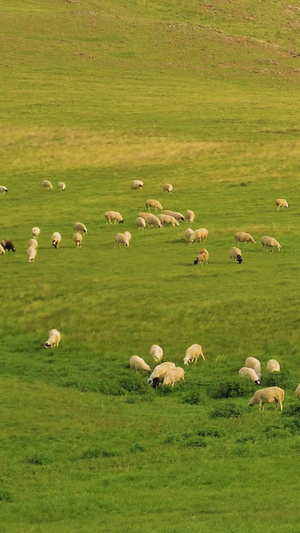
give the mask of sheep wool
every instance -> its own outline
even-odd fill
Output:
[[[35,238],[36,239],[40,234],[40,228],[38,227],[33,227],[31,231],[32,231],[32,235],[34,239]]]
[[[252,382],[258,384],[256,385],[260,385],[261,382],[258,376],[253,368],[243,367],[239,370],[238,374],[240,378],[244,378],[249,380]]]
[[[85,225],[83,223],[79,222],[75,222],[73,226],[73,230],[76,232],[81,232],[85,234],[87,234],[87,229]]]
[[[58,232],[54,232],[52,235],[51,239],[52,241],[52,246],[55,248],[59,248],[59,245],[61,241],[61,234]]]
[[[168,210],[166,210],[165,209],[164,214],[172,216],[177,220],[180,222],[185,220],[185,217],[179,212],[172,211]]]
[[[236,242],[236,243],[241,242],[251,243],[255,244],[256,242],[253,238],[250,233],[244,232],[237,232],[236,234],[235,232],[234,238]]]
[[[271,359],[267,361],[266,369],[267,371],[272,373],[275,372],[280,372],[280,364],[275,359]]]
[[[163,356],[163,350],[160,346],[155,344],[156,345],[152,345],[150,349],[150,355],[153,359],[155,363],[159,362],[162,360]]]
[[[6,252],[5,251],[4,247],[0,244],[0,255],[5,255]]]
[[[44,345],[44,348],[48,349],[46,348],[58,347],[59,344],[61,339],[61,335],[59,331],[56,329],[51,329],[49,333],[49,336],[47,340]]]
[[[261,242],[263,246],[263,249],[267,251],[271,248],[273,253],[273,248],[277,248],[278,251],[280,251],[282,247],[281,246],[278,241],[274,238],[269,236],[264,236],[261,238]]]
[[[58,189],[62,191],[65,191],[66,187],[66,184],[63,182],[58,182]]]
[[[186,220],[190,223],[193,223],[194,221],[195,215],[193,211],[191,210],[187,210],[185,216]]]
[[[125,247],[129,247],[129,243],[128,239],[124,234],[118,233],[115,237],[115,246],[118,245],[118,247],[124,246]]]
[[[160,220],[160,221],[162,225],[166,225],[164,226],[170,225],[174,227],[179,226],[179,221],[177,220],[173,217],[169,215],[163,214],[161,214],[156,217]]]
[[[264,410],[264,404],[274,402],[276,403],[276,411],[280,407],[281,412],[283,408],[283,403],[285,394],[284,390],[280,388],[275,386],[276,387],[270,387],[263,389],[257,390],[254,395],[251,399],[248,405],[250,406],[259,405],[259,410]]]
[[[110,224],[114,223],[115,224],[120,223],[124,223],[124,220],[122,216],[119,212],[112,211],[108,211],[105,213],[105,217],[108,223]]]
[[[145,220],[144,218],[139,216],[139,217],[136,218],[136,225],[138,228],[138,230],[143,229],[145,228],[146,224]]]
[[[240,249],[236,247],[231,247],[229,251],[229,257],[235,261],[233,262],[238,262],[239,264],[241,263],[243,259],[242,258],[242,254]]]
[[[36,258],[37,250],[33,246],[29,246],[27,250],[27,261],[30,263],[34,262],[35,256]]]
[[[166,183],[162,185],[163,192],[167,192],[169,193],[173,191],[173,186],[170,184]]]
[[[261,364],[259,360],[253,357],[248,357],[245,361],[244,366],[250,368],[252,368],[256,373],[259,379],[261,380],[262,375],[261,374]]]
[[[75,246],[77,247],[81,247],[82,242],[83,238],[83,235],[81,233],[77,232],[73,234],[73,241],[75,242]]]
[[[131,370],[132,369],[138,371],[145,371],[149,373],[151,372],[151,368],[150,367],[142,358],[137,355],[134,355],[130,357],[130,362],[129,362]]]
[[[149,227],[154,227],[158,228],[162,227],[162,225],[158,217],[150,212],[143,217],[146,223]],[[140,214],[139,215],[140,217]]]
[[[193,233],[193,230],[191,228],[187,228],[185,231],[185,237],[187,241],[189,241]]]
[[[208,234],[208,230],[205,228],[200,228],[200,229],[193,231],[193,232],[189,240],[190,243],[197,242],[206,241]]]
[[[142,189],[142,188],[144,184],[142,181],[138,180],[133,180],[130,185],[132,190],[135,190]]]
[[[53,187],[52,183],[48,180],[44,180],[42,184],[44,186],[42,187],[48,190],[52,190],[53,188]]]
[[[284,199],[277,199],[276,202],[276,206],[278,211],[280,208],[284,208],[287,209],[289,206],[286,200]]]
[[[36,249],[37,251],[38,247],[38,241],[36,239],[32,238],[30,240],[29,238],[28,245],[30,247],[32,247]]]
[[[0,194],[4,195],[4,194],[8,193],[8,191],[7,187],[6,187],[2,185],[1,187],[0,185]]]
[[[124,234],[128,241],[129,242],[130,242],[132,237],[130,232],[129,231],[125,231]]]
[[[199,357],[201,357],[205,362],[205,358],[202,349],[201,345],[197,344],[192,344],[186,351],[184,359],[183,358],[183,363],[186,365],[194,362],[197,363]]]
[[[158,210],[162,210],[163,208],[159,201],[158,201],[154,199],[148,199],[145,203],[146,206],[149,211],[150,211],[152,207],[155,211]]]
[[[207,264],[208,262],[209,257],[209,253],[207,249],[201,249],[197,257],[194,261],[194,264],[196,264],[200,263],[201,265],[203,264]]]
[[[165,375],[168,371],[174,368],[175,368],[175,364],[171,362],[167,362],[163,363],[159,364],[161,365],[157,365],[148,379],[148,383],[154,388],[157,388],[158,384],[162,382]]]
[[[165,375],[163,381],[163,385],[171,385],[173,388],[175,383],[185,379],[184,372],[184,370],[180,367],[175,367],[175,368],[168,371]]]

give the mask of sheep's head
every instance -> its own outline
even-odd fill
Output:
[[[194,264],[198,264],[199,261],[197,257],[194,261]]]
[[[236,260],[237,258],[237,262],[240,264],[242,261],[243,260],[240,254],[238,254]]]
[[[50,347],[50,344],[46,341],[44,345],[45,350],[46,349]]]

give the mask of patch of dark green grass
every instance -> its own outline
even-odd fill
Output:
[[[221,405],[216,406],[210,413],[209,417],[213,419],[222,418],[237,418],[243,415],[245,411],[245,409],[231,402],[227,402],[229,403],[224,403]]]

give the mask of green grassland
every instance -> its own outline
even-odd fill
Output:
[[[10,191],[0,198],[0,239],[12,239],[18,251],[0,257],[1,287],[1,329],[0,346],[2,425],[0,505],[1,531],[9,533],[111,532],[180,533],[299,531],[297,468],[300,446],[300,411],[294,391],[300,380],[300,235],[299,46],[300,8],[286,1],[214,1],[206,4],[190,0],[142,1],[50,0],[2,0],[1,117],[1,180]],[[139,354],[154,368],[148,352],[154,342],[164,347],[164,359],[181,365],[187,346],[200,342],[207,360],[186,368],[186,382],[155,390],[147,384],[147,378],[128,369],[130,355]],[[195,212],[194,228],[208,228],[209,265],[192,264],[202,245],[185,242],[186,221],[176,228],[136,230],[135,220],[148,198],[157,198],[166,209]],[[274,410],[274,403],[261,412],[247,405],[257,387],[238,380],[237,373],[248,355],[262,360],[263,386],[278,385],[286,391],[283,414]],[[257,244],[241,244],[244,261],[240,266],[228,260],[235,231],[249,231]],[[26,263],[27,243],[34,225],[42,228],[35,263]],[[78,220],[89,228],[80,250],[72,242],[73,223]],[[50,328],[60,329],[63,338],[58,349],[43,350]],[[282,244],[281,252],[262,252],[261,236],[272,235]],[[133,234],[129,249],[114,247],[115,233],[127,230]],[[121,212],[126,222],[121,226],[107,225],[103,214],[110,209]],[[280,375],[268,376],[264,369],[269,358],[278,359],[282,369]],[[51,234],[56,230],[63,234],[60,250],[51,248]],[[281,196],[291,204],[288,210],[276,211],[275,200]],[[144,181],[144,189],[132,192],[129,183],[135,178]],[[55,188],[48,192],[41,187],[43,179],[50,179]],[[174,193],[163,194],[161,184],[173,183]],[[66,192],[57,191],[57,181],[67,182]]]

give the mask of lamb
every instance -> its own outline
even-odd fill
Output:
[[[163,192],[167,192],[169,193],[173,191],[173,186],[170,184],[165,183],[165,184],[162,185]]]
[[[173,388],[175,383],[185,379],[184,374],[184,370],[180,367],[176,367],[173,369],[168,371],[165,375],[163,381],[163,385],[171,385]]]
[[[208,234],[208,230],[205,228],[200,228],[200,229],[193,231],[193,232],[189,240],[190,243],[197,242],[206,241]]]
[[[61,241],[61,234],[58,232],[54,232],[52,235],[51,239],[52,241],[52,246],[55,248],[59,248],[59,245]]]
[[[29,239],[28,244],[29,247],[32,247],[36,249],[37,251],[38,247],[38,241],[36,239],[32,238],[33,239]]]
[[[276,202],[277,210],[279,210],[282,206],[282,208],[286,208],[286,210],[289,206],[286,200],[284,199],[277,199]]]
[[[236,233],[235,233],[234,237],[236,241],[236,243],[239,242],[256,243],[256,242],[250,234],[251,233],[243,232],[238,232]]]
[[[59,344],[61,339],[61,335],[59,331],[55,329],[51,329],[49,333],[49,337],[47,341],[45,342],[44,347],[45,349],[54,347],[58,347]]]
[[[281,412],[283,408],[282,404],[284,400],[285,393],[284,390],[278,387],[274,386],[275,387],[270,387],[263,389],[257,390],[254,395],[251,399],[248,405],[250,406],[259,405],[259,410],[264,410],[264,403],[270,403],[275,401],[276,405],[276,411],[280,407]]]
[[[0,245],[0,255],[5,255],[6,251],[5,253],[5,250],[1,244]]]
[[[162,225],[158,217],[155,215],[151,213],[139,213],[138,216],[144,218],[146,224],[150,227],[158,227],[158,228],[162,227]]]
[[[193,211],[191,210],[187,210],[185,216],[186,220],[191,223],[195,222],[194,221],[195,215]]]
[[[131,189],[133,190],[142,189],[142,188],[144,184],[142,181],[138,180],[133,180],[131,183]]]
[[[295,391],[296,396],[298,399],[299,401],[300,399],[300,383],[299,383]]]
[[[146,206],[149,212],[152,209],[150,208],[154,208],[155,212],[157,210],[162,210],[163,208],[160,203],[159,201],[152,199],[148,199],[145,203]]]
[[[32,235],[34,239],[35,238],[36,239],[40,234],[40,228],[36,227],[33,227],[31,231],[32,231]]]
[[[78,232],[77,232],[73,234],[73,239],[75,243],[76,248],[77,247],[81,247],[82,242],[83,238],[82,234]]]
[[[130,357],[130,368],[137,371],[145,371],[149,373],[151,372],[151,368],[150,367],[142,358],[137,355],[134,355]]]
[[[243,259],[242,258],[242,254],[240,249],[236,247],[231,247],[229,251],[229,257],[235,261],[233,262],[238,262],[239,264],[241,263]]]
[[[34,260],[36,256],[37,252],[36,248],[32,247],[34,246],[29,246],[31,247],[28,247],[27,252],[28,259],[26,260],[30,263],[32,263]]]
[[[197,363],[198,358],[202,356],[203,361],[205,361],[205,358],[203,353],[202,348],[199,344],[192,344],[186,351],[183,361],[184,364],[187,365],[194,362]]]
[[[144,229],[146,225],[145,219],[144,218],[139,216],[139,217],[136,218],[136,224],[139,230],[142,229]]]
[[[4,239],[1,242],[2,247],[7,251],[11,251],[15,252],[16,250],[12,242],[12,241]]]
[[[267,361],[266,369],[267,371],[272,373],[275,372],[280,372],[280,365],[275,359],[271,359]]]
[[[172,211],[168,210],[165,210],[164,213],[165,214],[173,217],[180,222],[185,220],[185,217],[179,212]]]
[[[162,360],[163,354],[163,350],[160,346],[155,344],[156,345],[152,345],[150,349],[150,355],[153,359],[155,363],[159,362]]]
[[[174,368],[175,368],[175,364],[171,362],[167,362],[163,363],[159,364],[161,365],[156,366],[152,373],[148,379],[148,383],[154,388],[158,388],[157,387],[161,381],[162,382],[165,375],[168,371]]]
[[[187,228],[185,231],[185,236],[187,241],[189,241],[191,236],[192,236],[193,232],[194,231],[190,228]]]
[[[66,187],[66,184],[63,182],[58,182],[58,189],[62,191],[65,191]]]
[[[8,193],[8,191],[7,187],[3,186],[0,186],[0,192],[3,196],[5,193]]]
[[[156,217],[160,220],[160,221],[162,225],[170,225],[174,227],[177,226],[179,226],[179,222],[173,217],[169,215],[161,214]]]
[[[81,232],[85,234],[87,234],[87,229],[85,225],[83,223],[79,222],[75,222],[73,226],[73,230],[76,232]]]
[[[108,223],[112,224],[112,221],[115,225],[117,223],[124,223],[124,220],[122,216],[119,212],[112,211],[108,211],[105,213],[105,217],[108,222]]]
[[[44,180],[42,185],[44,186],[42,187],[48,190],[52,190],[53,188],[53,187],[52,183],[48,180]]]
[[[249,380],[259,385],[261,384],[261,382],[259,378],[254,369],[246,367],[242,367],[239,371],[238,373],[239,377],[248,379]]]
[[[132,237],[130,232],[126,231],[125,230],[124,234],[128,241],[129,243]]]
[[[252,368],[256,373],[259,379],[261,380],[262,375],[261,374],[261,364],[259,360],[253,357],[248,357],[245,361],[244,366],[250,368]]]
[[[124,234],[118,233],[115,237],[115,245],[118,245],[118,247],[125,246],[125,247],[129,247],[129,243],[128,239]]]
[[[272,252],[273,252],[273,248],[277,248],[277,249],[279,252],[282,247],[281,246],[276,239],[269,236],[264,236],[261,238],[262,246],[263,244],[263,249],[267,251],[270,249],[268,248],[272,248]]]
[[[207,264],[208,262],[209,257],[209,253],[207,249],[201,249],[197,257],[194,261],[194,264],[199,264],[197,263],[203,264]]]

